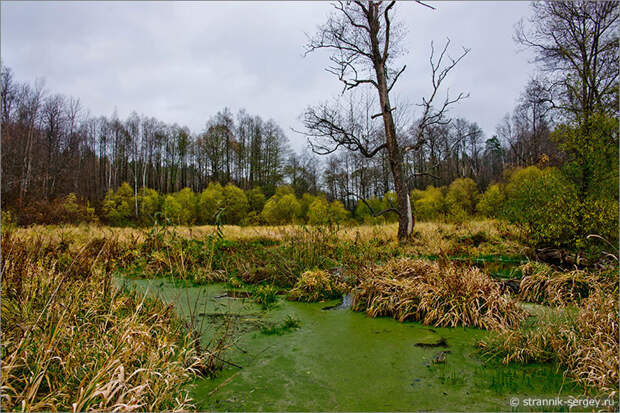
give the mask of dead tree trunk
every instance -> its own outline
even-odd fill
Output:
[[[386,149],[397,198],[397,206],[378,213],[394,211],[399,215],[398,238],[401,242],[407,240],[413,229],[414,223],[408,188],[403,165],[405,149],[399,143],[389,93],[407,66],[395,71],[389,68],[397,54],[394,39],[400,38],[392,33],[398,25],[391,25],[390,16],[396,1],[356,1],[346,3],[340,2],[334,5],[336,11],[320,29],[316,37],[309,40],[306,53],[323,48],[334,50],[330,60],[334,65],[326,69],[337,76],[344,84],[343,93],[359,86],[373,86],[378,92],[380,112],[370,118],[382,117],[385,141],[377,141],[376,134],[365,131],[362,125],[370,119],[355,118],[365,115],[350,113],[354,110],[333,109],[325,105],[315,108],[309,108],[304,115],[307,135],[315,140],[310,140],[313,151],[319,154],[330,154],[341,148],[358,152],[369,158]],[[410,147],[421,149],[423,145],[422,137],[425,127],[442,121],[446,106],[461,99],[463,94],[451,102],[448,98],[438,112],[433,111],[432,104],[440,84],[448,72],[466,53],[439,72],[437,70],[445,53],[445,48],[436,67],[431,56],[431,62],[433,70],[433,94],[428,100],[423,99],[424,115],[419,124],[418,142]],[[342,112],[347,113],[348,119],[343,120]]]

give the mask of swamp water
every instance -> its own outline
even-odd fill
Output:
[[[487,332],[470,328],[433,328],[414,322],[400,323],[390,318],[369,318],[365,314],[338,307],[338,300],[313,304],[290,302],[280,297],[275,308],[265,311],[250,298],[229,298],[223,283],[189,287],[160,280],[127,280],[118,280],[118,284],[157,296],[172,303],[183,316],[188,316],[191,307],[198,328],[202,325],[202,341],[207,344],[226,324],[236,332],[238,339],[226,358],[239,367],[227,364],[215,379],[200,379],[193,383],[191,393],[199,410],[234,411],[451,411],[511,411],[510,398],[517,397],[547,398],[577,396],[582,392],[549,365],[506,366],[481,362],[474,345]],[[287,317],[299,320],[299,328],[277,329]],[[443,350],[446,362],[434,363],[433,359],[441,359]]]

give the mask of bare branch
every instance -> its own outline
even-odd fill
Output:
[[[382,57],[381,62],[384,66],[387,61],[389,47],[390,35],[390,30],[391,24],[389,18],[389,13],[390,9],[394,6],[396,2],[392,0],[389,5],[385,8],[384,13],[385,27],[385,31],[384,48]]]
[[[307,109],[304,115],[304,122],[307,132],[300,132],[308,137],[312,151],[320,155],[329,154],[335,152],[338,148],[343,147],[349,150],[358,152],[368,158],[374,157],[379,152],[388,146],[385,142],[372,147],[368,136],[359,136],[355,133],[355,129],[359,129],[356,125],[355,114],[352,107],[347,123],[341,119],[337,109],[331,109],[324,105],[319,108],[319,112],[314,108]],[[310,138],[326,139],[328,143],[324,144]]]
[[[416,173],[412,173],[411,176],[428,176],[436,180],[440,180],[440,177],[439,177],[428,172],[418,172]]]
[[[367,206],[374,218],[385,214],[391,212],[393,212],[400,216],[400,213],[397,208],[393,206],[389,208],[379,211],[375,212],[371,205],[367,202],[367,200],[360,196],[352,192],[348,192],[346,196],[352,196],[356,197]],[[388,199],[388,200],[392,206],[392,202]]]
[[[446,54],[450,43],[448,38],[437,60],[434,58],[435,54],[434,44],[431,41],[431,52],[429,60],[431,68],[431,81],[433,88],[429,98],[422,98],[422,103],[417,105],[424,108],[422,116],[418,124],[416,136],[417,140],[416,144],[407,146],[404,151],[419,150],[425,142],[424,136],[424,132],[429,126],[436,125],[444,125],[450,123],[450,120],[445,118],[445,115],[449,106],[469,97],[469,94],[460,93],[454,98],[450,98],[448,91],[444,100],[438,108],[435,108],[433,104],[437,96],[439,90],[443,82],[451,71],[471,50],[464,47],[462,53],[455,59]],[[447,64],[443,65],[445,57],[450,60]]]
[[[437,10],[434,7],[423,2],[418,0],[416,0],[416,4],[417,3],[425,7],[429,8],[433,10]]]
[[[403,73],[407,66],[405,64],[402,69],[396,74],[392,82],[388,87],[387,89],[388,93],[389,93],[395,84],[399,76]]]
[[[379,113],[371,115],[371,119],[374,119],[379,117],[383,115],[383,113]],[[393,108],[388,109],[388,112],[392,112],[392,111],[396,110],[396,107],[391,107]]]

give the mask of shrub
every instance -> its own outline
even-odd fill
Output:
[[[103,202],[103,211],[105,219],[112,225],[127,225],[131,219],[135,216],[134,197],[133,190],[126,181],[114,192],[111,188],[108,192]]]
[[[284,191],[279,192],[280,189],[285,187],[279,187],[274,196],[267,201],[262,212],[262,216],[268,224],[275,225],[279,225],[293,223],[301,214],[301,207],[294,194],[290,193],[283,195],[281,195]]]
[[[240,224],[244,226],[253,226],[260,225],[264,223],[264,221],[261,215],[255,211],[250,211],[242,220]]]
[[[233,225],[239,224],[246,215],[249,208],[249,204],[245,193],[239,188],[232,184],[227,184],[223,190],[224,204],[225,208],[222,214],[223,223]]]
[[[326,224],[329,223],[329,205],[326,199],[322,198],[318,198],[312,202],[308,209],[307,215],[309,224],[316,225]]]
[[[490,185],[481,197],[476,207],[477,212],[483,216],[488,217],[498,217],[501,213],[505,199],[505,195],[502,189],[499,184],[493,184],[495,185]]]
[[[386,222],[393,222],[398,219],[398,215],[394,212],[390,212],[377,216],[373,216],[373,213],[377,213],[397,205],[396,204],[396,194],[392,191],[385,193],[384,198],[373,197],[357,203],[354,214],[357,219],[368,224],[380,224]],[[372,209],[372,211],[368,206],[369,204]]]
[[[295,195],[294,189],[290,186],[288,185],[284,185],[276,188],[276,190],[274,194],[274,196],[281,197],[287,195]]]
[[[441,188],[436,188],[432,186],[428,186],[424,191],[414,190],[410,196],[413,201],[413,208],[416,218],[422,221],[432,220],[436,219],[445,214],[446,210],[446,205],[444,196]]]
[[[224,195],[222,186],[216,182],[211,182],[205,190],[200,194],[198,202],[198,210],[199,218],[202,223],[214,224],[216,215],[220,208],[224,206]]]
[[[619,160],[618,133],[618,121],[617,117],[601,113],[595,113],[587,119],[580,119],[577,124],[561,124],[557,126],[551,136],[559,145],[560,149],[566,152],[567,158],[562,170],[565,175],[576,187],[582,201],[587,198],[600,199],[614,199],[617,203],[619,182],[618,165]]]
[[[79,200],[75,193],[71,193],[59,200],[62,204],[63,216],[58,221],[71,223],[88,222],[92,222],[97,220],[94,208],[89,207],[88,201],[83,200]]]
[[[376,197],[373,197],[366,200],[366,203],[362,201],[358,201],[354,213],[355,217],[359,220],[365,223],[370,224],[379,224],[385,222],[385,217],[383,216],[374,217],[371,210],[366,205],[367,202],[375,213],[376,213],[384,209],[384,204],[382,200]]]
[[[471,178],[460,178],[453,181],[449,186],[447,191],[445,200],[447,205],[448,212],[451,217],[457,220],[462,220],[475,214],[476,208],[480,195],[476,184]]]
[[[581,205],[580,216],[581,234],[586,237],[591,234],[599,235],[603,237],[613,245],[618,245],[619,223],[619,205],[618,201],[612,198],[604,198],[598,199],[588,198]],[[587,245],[587,240],[582,237],[575,242],[579,248]],[[600,246],[605,249],[608,246]],[[590,246],[594,243],[588,243]]]
[[[189,188],[185,188],[180,191],[174,194],[173,195],[180,207],[180,211],[178,216],[178,220],[177,222],[183,225],[189,225],[193,224],[196,220],[197,210],[197,202],[195,193]]]
[[[171,221],[175,224],[179,224],[181,222],[182,208],[180,204],[173,195],[167,195],[164,199],[164,201],[162,206],[162,210],[164,217]]]
[[[139,223],[143,225],[152,225],[155,221],[156,213],[162,210],[162,198],[156,190],[144,187],[139,190],[138,197]]]
[[[14,213],[8,210],[0,211],[1,220],[0,227],[2,234],[9,233],[15,230],[16,228]]]
[[[264,206],[265,202],[265,196],[260,188],[261,187],[255,187],[250,190],[246,191],[246,195],[248,203],[248,208],[250,212],[254,212],[259,213],[261,212]]]
[[[370,317],[391,316],[399,321],[410,320],[421,321],[423,324],[448,327],[463,326],[472,326],[487,329],[514,327],[524,318],[524,313],[516,301],[502,294],[500,286],[488,276],[474,266],[468,268],[428,261],[404,258],[390,260],[383,266],[370,267],[362,273],[359,286],[354,289],[352,295],[352,309],[358,311],[365,311]]]
[[[527,231],[531,241],[535,245],[573,246],[578,236],[577,231],[576,218],[579,205],[576,192],[574,187],[556,168],[548,168],[541,170],[535,167],[529,167],[515,171],[510,177],[506,189],[506,199],[503,211],[503,216],[516,225]]]
[[[14,215],[17,220],[16,224],[24,225],[37,224],[56,224],[69,223],[92,222],[97,221],[97,217],[94,209],[90,207],[88,201],[83,199],[79,199],[73,192],[67,195],[59,197],[51,201],[43,200],[29,202]]]
[[[311,223],[310,220],[309,214],[310,206],[319,198],[310,194],[306,193],[304,193],[299,201],[300,202],[301,212],[301,216],[307,223]]]
[[[389,191],[385,193],[385,194],[382,200],[382,208],[376,212],[397,206],[397,194],[393,191]],[[389,212],[384,215],[386,222],[396,222],[398,219],[398,215],[394,212]]]
[[[317,198],[310,206],[308,210],[308,223],[314,225],[319,225],[339,223],[344,221],[348,217],[349,213],[344,207],[344,205],[339,201],[334,201],[330,203],[324,198]]]
[[[348,210],[346,210],[342,202],[337,200],[330,202],[328,212],[330,219],[332,223],[340,223],[344,221],[348,218],[350,214]]]

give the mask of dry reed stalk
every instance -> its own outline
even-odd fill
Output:
[[[116,289],[110,285],[109,267],[104,260],[117,254],[115,242],[88,243],[80,247],[78,255],[73,255],[69,247],[61,244],[18,240],[6,234],[2,239],[2,359],[0,381],[1,405],[3,410],[49,411],[180,410],[191,408],[191,401],[182,387],[208,366],[214,367],[214,360],[223,347],[210,348],[208,353],[197,353],[194,341],[174,312],[173,307],[154,298]]]
[[[352,309],[365,312],[371,316],[391,316],[400,321],[413,320],[429,325],[454,327],[460,325],[491,329],[516,326],[526,315],[513,299],[504,295],[496,282],[476,268],[459,267],[449,263],[443,263],[403,258],[391,260],[383,266],[374,266],[367,269],[361,276],[361,283],[353,290]]]
[[[617,288],[608,289],[605,285],[595,284],[590,296],[582,301],[583,307],[569,307],[557,308],[554,312],[538,317],[533,324],[514,330],[506,329],[481,341],[478,345],[486,356],[501,359],[504,363],[517,362],[523,363],[557,361],[563,368],[566,374],[587,387],[603,393],[611,397],[616,397],[619,384],[619,352],[618,348],[619,332],[619,321]]]

